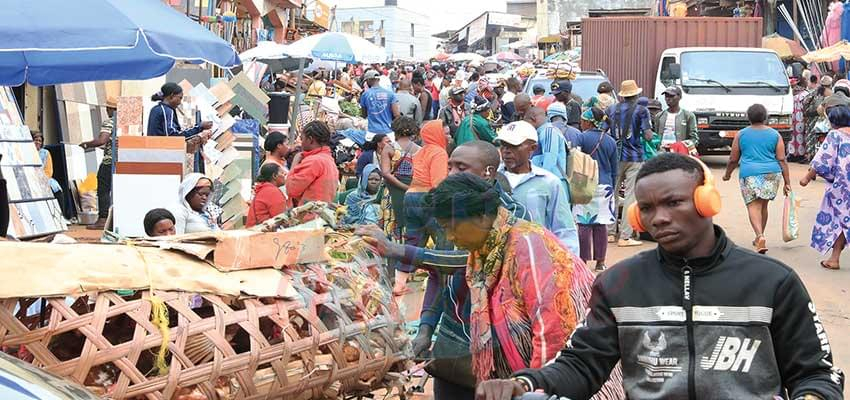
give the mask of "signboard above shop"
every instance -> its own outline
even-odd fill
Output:
[[[512,27],[521,28],[522,26],[521,16],[516,14],[511,14],[496,12],[489,12],[488,25],[507,26]]]

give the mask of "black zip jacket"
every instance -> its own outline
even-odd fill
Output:
[[[810,393],[824,399],[842,399],[844,374],[834,366],[828,339],[808,293],[796,273],[781,262],[736,246],[719,227],[715,227],[717,242],[711,257],[687,260],[667,254],[661,249],[643,252],[620,263],[598,276],[594,284],[586,321],[573,334],[564,350],[544,368],[521,370],[514,375],[537,389],[574,400],[590,398],[600,388],[617,362],[622,362],[626,396],[633,399],[771,399],[776,395],[794,399]]]

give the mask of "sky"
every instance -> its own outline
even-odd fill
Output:
[[[438,33],[450,29],[458,29],[485,11],[499,11],[503,12],[507,9],[505,0],[398,0],[399,7],[434,17],[431,21],[431,33]],[[384,4],[384,0],[328,0],[329,5],[336,5],[340,8],[346,8],[380,6]]]

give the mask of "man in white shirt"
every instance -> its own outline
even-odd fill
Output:
[[[503,164],[499,171],[506,177],[511,187],[514,200],[526,207],[528,219],[542,226],[553,233],[566,246],[575,254],[579,254],[579,246],[577,228],[572,215],[568,196],[558,177],[542,168],[532,165],[531,156],[537,148],[538,136],[537,130],[529,122],[517,121],[507,125],[500,130],[497,137]]]

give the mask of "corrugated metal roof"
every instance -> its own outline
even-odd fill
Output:
[[[649,97],[654,95],[655,77],[661,54],[665,49],[680,47],[761,47],[762,30],[762,18],[650,17],[614,17],[610,18],[582,18],[582,53],[581,66],[583,70],[603,69],[616,88],[624,80],[633,79],[644,89],[643,93]]]

